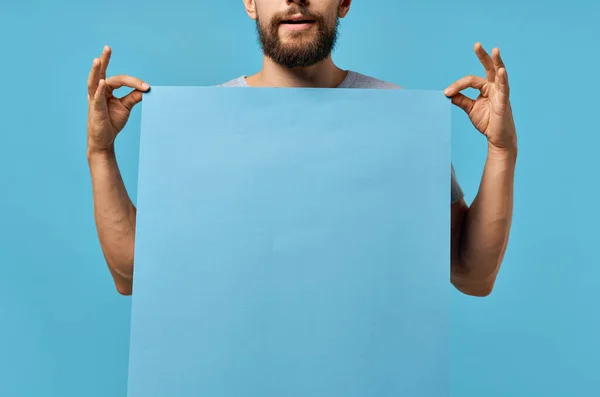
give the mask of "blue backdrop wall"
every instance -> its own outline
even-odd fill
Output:
[[[500,2],[426,0],[422,1],[355,0],[351,13],[343,23],[336,59],[341,66],[395,82],[409,89],[442,89],[461,76],[483,73],[471,47],[478,40],[489,50],[496,45],[502,49],[512,86],[512,98],[520,142],[516,187],[515,217],[511,241],[495,292],[486,299],[468,298],[455,292],[452,297],[452,396],[591,396],[597,393],[597,375],[600,370],[600,316],[596,309],[600,287],[600,265],[595,247],[600,239],[600,217],[598,177],[600,136],[597,122],[599,81],[597,77],[600,3],[591,0],[547,1],[542,4],[512,0]],[[95,235],[89,175],[86,160],[86,79],[92,61],[107,43],[115,51],[109,74],[131,73],[155,85],[212,85],[259,69],[260,53],[256,43],[253,23],[246,17],[241,1],[142,0],[93,2],[58,0],[0,1],[1,62],[0,129],[0,347],[0,395],[15,397],[126,396],[130,299],[119,296],[113,288]],[[459,109],[453,111],[453,162],[469,202],[475,196],[486,156],[486,144]],[[118,139],[118,157],[129,192],[136,195],[140,107]]]

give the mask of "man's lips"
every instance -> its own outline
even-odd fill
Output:
[[[281,22],[284,23],[313,23],[316,21],[315,20],[307,16],[300,14],[296,14],[286,18]]]
[[[290,17],[289,17],[282,21],[281,24],[285,29],[294,31],[305,30],[311,27],[316,21],[310,18],[303,15],[295,15]]]

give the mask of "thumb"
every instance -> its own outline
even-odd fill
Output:
[[[137,104],[142,101],[143,94],[142,91],[136,90],[135,90],[120,99],[121,103],[130,111],[131,111],[133,107]]]
[[[455,105],[462,109],[468,114],[470,114],[470,113],[473,108],[475,101],[472,99],[467,97],[463,94],[459,93],[451,97],[451,102]]]

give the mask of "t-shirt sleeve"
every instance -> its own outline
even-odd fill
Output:
[[[453,165],[451,165],[451,204],[453,204],[457,202],[463,198],[464,197],[464,193],[457,179],[455,171]]]

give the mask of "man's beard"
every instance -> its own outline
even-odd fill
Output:
[[[334,23],[328,23],[322,15],[305,12],[301,13],[314,20],[318,30],[315,38],[309,42],[304,43],[299,38],[299,43],[283,44],[279,36],[279,31],[280,23],[292,14],[280,15],[273,17],[267,26],[263,26],[257,18],[256,23],[258,38],[264,54],[271,59],[277,64],[288,68],[305,67],[314,65],[326,59],[331,53],[335,47],[338,35],[339,18],[336,18]],[[290,37],[296,35],[300,38],[305,32],[290,32]]]

